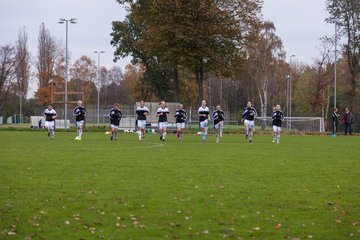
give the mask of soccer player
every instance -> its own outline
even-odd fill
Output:
[[[340,116],[338,113],[338,109],[336,108],[334,108],[332,115],[332,125],[333,131],[332,136],[335,137],[336,137],[336,135],[338,127],[338,120]]]
[[[212,114],[212,118],[214,121],[214,129],[216,137],[216,142],[219,142],[219,137],[222,137],[222,131],[225,118],[224,113],[221,109],[221,107],[218,103],[218,105],[216,105],[216,109]]]
[[[83,102],[80,100],[78,100],[77,107],[75,107],[73,111],[73,115],[75,116],[76,120],[77,135],[75,139],[76,140],[81,141],[83,131],[83,127],[85,122],[86,110],[82,105],[83,105]]]
[[[45,128],[47,129],[48,133],[48,137],[52,136],[51,137],[51,140],[54,140],[55,121],[55,120],[57,117],[58,116],[56,111],[54,110],[52,105],[50,103],[47,108],[44,112],[45,124]]]
[[[122,113],[120,109],[120,105],[119,103],[115,103],[110,111],[109,116],[110,116],[111,130],[111,136],[110,140],[112,141],[114,138],[116,142],[118,139],[118,130],[120,121],[122,117]]]
[[[249,139],[250,144],[252,141],[253,133],[255,126],[254,119],[257,115],[257,113],[256,109],[252,107],[252,102],[248,100],[247,107],[245,107],[244,112],[241,119],[244,123],[246,138],[246,139],[250,138]]]
[[[272,116],[273,134],[273,138],[272,142],[275,143],[275,142],[278,143],[280,142],[280,138],[281,126],[282,122],[284,119],[284,115],[281,109],[280,105],[276,105],[275,109],[276,110],[272,112]]]
[[[185,123],[187,119],[187,113],[183,108],[183,104],[180,103],[178,106],[178,109],[176,109],[175,116],[176,120],[177,132],[177,137],[179,142],[182,142],[184,129],[185,127]]]
[[[140,141],[145,138],[146,119],[146,116],[150,114],[148,109],[145,105],[145,103],[142,99],[142,101],[140,101],[140,106],[138,106],[136,110],[137,118],[136,122],[137,122],[138,133],[139,141]]]
[[[198,110],[199,120],[200,127],[200,131],[202,131],[202,140],[205,141],[206,141],[208,137],[207,138],[208,124],[210,112],[209,109],[206,105],[206,101],[204,100],[202,100],[201,105]]]
[[[165,141],[166,136],[167,122],[167,117],[169,114],[169,110],[166,106],[166,105],[165,101],[161,101],[159,104],[160,106],[157,111],[157,114],[156,114],[159,118],[158,123],[160,134],[160,140]]]

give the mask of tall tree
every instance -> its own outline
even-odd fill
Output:
[[[58,75],[62,74],[64,59],[63,52],[59,44],[57,43],[55,38],[51,36],[49,30],[45,28],[45,24],[43,22],[40,26],[38,40],[38,52],[37,59],[35,64],[37,69],[37,76],[39,80],[39,88],[45,87],[49,85],[51,79]]]
[[[72,76],[71,80],[70,89],[76,92],[84,92],[84,100],[86,104],[96,104],[96,89],[94,89],[94,82],[96,83],[97,79],[96,78],[96,65],[94,60],[87,56],[84,55],[77,59],[74,63],[70,69],[70,72]],[[74,96],[75,98],[79,98],[79,96]]]
[[[253,84],[255,84],[258,92],[258,96],[260,101],[260,108],[261,116],[264,117],[267,115],[269,97],[268,92],[270,81],[275,80],[272,75],[277,62],[285,59],[285,53],[283,49],[282,41],[275,33],[275,25],[271,22],[265,22],[260,26],[257,39],[250,45],[249,50],[249,57],[247,63],[248,67],[249,75],[252,80]]]
[[[16,61],[16,75],[19,97],[20,118],[20,122],[22,122],[22,109],[23,103],[26,98],[29,83],[30,75],[30,54],[28,50],[27,41],[27,34],[24,26],[19,32],[18,37],[15,48],[16,49],[16,53],[15,57]]]
[[[7,46],[2,46],[0,49],[0,112],[4,114],[4,108],[6,105],[9,92],[14,81],[16,76],[15,73],[16,64],[15,57],[15,49],[14,47],[10,45],[5,45]]]
[[[360,0],[327,0],[327,10],[331,16],[326,20],[332,23],[336,23],[339,28],[340,32],[345,36],[347,41],[344,47],[346,54],[348,66],[350,74],[349,82],[351,86],[352,91],[351,92],[351,108],[354,112],[356,104],[357,85],[358,85],[360,70]]]
[[[258,22],[258,16],[261,6],[261,1],[255,0],[247,0],[243,1],[227,0],[218,1],[210,0],[195,0],[185,1],[175,0],[169,1],[165,0],[147,1],[117,1],[122,4],[129,3],[131,11],[127,19],[131,26],[141,26],[134,28],[138,31],[133,41],[117,34],[125,31],[116,30],[125,25],[123,24],[113,25],[113,45],[120,45],[115,53],[121,56],[127,53],[127,43],[131,43],[130,46],[136,53],[147,54],[148,58],[154,57],[158,58],[165,68],[172,69],[176,95],[178,95],[178,65],[194,74],[198,88],[198,101],[200,102],[204,95],[203,86],[205,73],[219,73],[223,74],[231,69],[235,62],[244,57],[245,44],[248,39],[253,28]],[[127,36],[135,36],[133,33]]]
[[[313,68],[311,68],[312,72],[312,76],[310,79],[310,92],[311,94],[308,101],[314,111],[319,107],[320,111],[316,113],[320,115],[325,118],[325,125],[327,122],[327,118],[329,109],[330,101],[330,84],[332,83],[333,73],[333,64],[332,52],[334,45],[333,39],[326,37],[324,37],[320,39],[321,41],[321,45],[319,49],[320,56],[314,60]]]

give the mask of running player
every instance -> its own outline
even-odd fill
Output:
[[[275,142],[279,143],[280,141],[280,135],[282,122],[284,119],[284,115],[281,109],[280,105],[276,105],[275,110],[274,112],[273,110],[272,116],[273,134],[273,138],[272,142],[275,143]]]
[[[178,106],[178,109],[176,109],[175,116],[176,120],[177,132],[177,137],[179,142],[182,142],[184,129],[185,129],[185,123],[187,119],[187,113],[183,108],[183,104],[180,103]]]
[[[158,123],[160,135],[160,140],[165,141],[166,136],[167,122],[167,117],[169,114],[169,110],[166,106],[166,105],[165,101],[161,101],[159,104],[160,106],[157,111],[157,115],[159,118]]]
[[[119,124],[122,117],[122,113],[120,109],[120,105],[119,103],[115,103],[110,111],[109,116],[110,116],[111,130],[111,136],[110,140],[112,141],[114,138],[116,142],[118,139],[118,134]]]
[[[137,107],[136,112],[137,118],[136,123],[137,121],[138,135],[139,141],[145,139],[146,118],[146,116],[150,114],[148,109],[145,105],[145,103],[142,99],[142,101],[140,101],[140,106]]]
[[[216,109],[212,114],[212,118],[214,121],[214,129],[216,137],[216,142],[219,142],[219,137],[222,137],[222,131],[225,118],[224,113],[221,109],[221,107],[218,103],[218,105],[216,105]]]
[[[84,123],[85,123],[86,109],[82,106],[83,102],[80,100],[78,100],[77,107],[73,110],[73,114],[76,118],[76,121],[77,135],[75,139],[81,141],[83,129]]]
[[[201,136],[202,134],[202,140],[205,141],[206,141],[208,137],[207,136],[208,127],[209,119],[210,112],[208,107],[206,105],[206,101],[204,100],[202,100],[201,105],[198,110],[199,120],[200,127],[200,131],[202,131]]]
[[[51,140],[54,140],[55,121],[55,119],[58,116],[56,112],[51,104],[49,104],[47,108],[44,112],[45,124],[45,128],[47,129],[48,133],[48,137],[52,136],[51,137]]]
[[[244,112],[241,119],[244,123],[246,138],[247,140],[249,137],[249,142],[252,142],[253,133],[255,128],[255,125],[254,120],[257,115],[256,109],[252,107],[252,102],[248,100],[247,107],[245,107]]]

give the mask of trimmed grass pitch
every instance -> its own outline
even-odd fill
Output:
[[[166,142],[161,142],[158,135],[146,134],[146,142],[138,142],[136,134],[120,134],[117,142],[109,140],[109,134],[84,132],[82,142],[74,141],[75,133],[55,132],[55,142],[50,141],[44,132],[0,131],[0,239],[292,239],[360,239],[360,137],[298,136],[282,136],[280,144],[271,143],[272,137],[268,135],[255,135],[253,144],[248,143],[242,135],[225,135],[218,144],[212,134],[206,143],[201,143],[201,137],[194,134],[184,135],[184,143],[177,143],[175,134],[168,134]]]

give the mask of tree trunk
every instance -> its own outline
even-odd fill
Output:
[[[264,105],[264,99],[262,93],[262,89],[258,89],[260,104],[260,113],[263,118],[264,107],[265,103]],[[261,128],[263,131],[265,128],[264,124],[263,123],[262,121]]]
[[[350,85],[351,83],[351,103],[350,110],[353,114],[353,118],[356,114],[354,114],[356,110],[355,108],[356,100],[356,74],[351,74]]]
[[[178,74],[178,70],[176,65],[173,70],[173,74],[174,88],[174,100],[175,102],[179,102],[179,87]]]
[[[204,96],[203,95],[203,84],[204,76],[203,67],[199,67],[196,71],[196,79],[198,87],[198,99],[199,105],[201,105],[201,101],[202,101]]]

